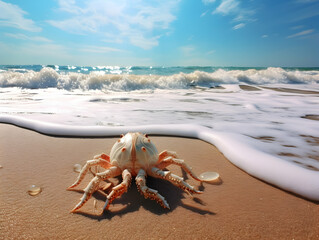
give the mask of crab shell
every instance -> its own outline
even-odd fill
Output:
[[[136,176],[138,171],[141,169],[147,170],[149,167],[155,165],[158,161],[158,155],[159,157],[158,151],[155,146],[147,136],[140,133],[128,133],[120,138],[113,146],[111,150],[110,157],[110,163],[114,166],[118,166],[121,170],[128,169],[134,177]]]

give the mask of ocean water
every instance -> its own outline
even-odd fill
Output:
[[[0,121],[28,127],[48,134],[88,136],[100,135],[104,136],[118,134],[134,130],[157,134],[196,137],[215,144],[229,160],[250,174],[280,187],[311,199],[319,200],[319,68],[253,68],[183,67],[128,67],[110,66],[82,67],[77,66],[37,65],[11,66],[1,65],[0,70]],[[309,189],[304,193],[307,183]]]

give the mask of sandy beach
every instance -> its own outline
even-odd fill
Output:
[[[319,215],[318,204],[301,198],[276,188],[250,176],[233,165],[213,146],[199,140],[182,138],[164,137],[151,137],[160,152],[165,149],[173,150],[192,167],[196,174],[207,171],[217,171],[222,178],[218,184],[201,184],[189,178],[187,181],[205,192],[192,198],[171,184],[157,179],[148,178],[148,185],[158,190],[167,200],[171,207],[170,211],[163,209],[154,201],[144,199],[138,192],[134,183],[122,197],[114,201],[109,210],[98,216],[99,211],[104,204],[105,196],[97,193],[86,203],[79,213],[73,214],[69,213],[83,194],[65,189],[75,181],[77,174],[72,170],[75,163],[84,165],[85,161],[102,152],[109,153],[116,138],[96,139],[50,137],[28,130],[1,123],[0,128],[0,193],[0,239],[128,239],[198,239],[319,239]],[[27,192],[31,184],[44,188],[38,196],[30,196]],[[78,189],[83,189],[93,175],[88,175]],[[182,177],[182,172],[178,167],[169,168]]]
[[[268,1],[216,0],[182,1],[176,0],[149,1],[109,0],[76,1],[72,0],[21,1],[0,0],[0,240],[84,239],[139,240],[216,240],[319,240],[319,0]],[[192,170],[184,166],[182,161],[175,160],[175,165],[167,166],[175,152]],[[136,131],[147,134],[156,147],[156,151],[145,135],[138,135]],[[110,154],[112,149],[112,163],[105,162]],[[85,165],[89,160],[102,166]],[[217,180],[209,182],[217,171]]]

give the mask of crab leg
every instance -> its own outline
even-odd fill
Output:
[[[98,159],[101,158],[109,162],[110,161],[110,157],[104,153],[97,155],[94,156],[94,159]]]
[[[164,171],[158,168],[154,167],[153,167],[150,172],[149,175],[159,178],[164,179],[169,181],[183,190],[188,193],[190,192],[193,193],[202,193],[202,192],[197,190],[186,182],[180,177],[174,174],[173,174],[169,171]]]
[[[90,182],[84,190],[84,193],[80,201],[70,212],[72,213],[76,211],[82,207],[89,199],[96,190],[98,189],[100,181],[105,180],[109,178],[118,176],[120,174],[121,170],[117,167],[112,167],[101,173],[97,173],[96,175]]]
[[[170,156],[170,157],[177,158],[177,156],[176,152],[165,150],[163,151],[159,154],[158,161],[159,162],[160,162],[166,158]]]
[[[163,196],[158,193],[159,192],[146,186],[146,174],[144,170],[142,169],[140,169],[135,179],[138,189],[141,194],[143,194],[146,199],[149,198],[153,200],[155,200],[164,208],[170,208],[167,202]]]
[[[90,160],[89,159],[81,170],[76,181],[69,187],[68,186],[68,190],[69,190],[79,185],[84,178],[88,171],[91,167],[99,165],[100,166],[106,169],[108,169],[111,165],[108,160],[100,158],[95,158],[97,159]]]
[[[167,156],[166,158],[161,161],[157,164],[157,168],[162,169],[163,169],[172,164],[174,165],[178,165],[179,166],[184,170],[192,177],[196,180],[199,181],[203,181],[199,179],[189,166],[185,163],[183,159],[178,159],[171,156]]]
[[[123,181],[118,185],[114,187],[113,187],[111,192],[107,197],[106,201],[102,210],[101,214],[103,213],[105,209],[107,209],[114,199],[120,196],[125,192],[126,192],[131,182],[132,176],[130,172],[126,169],[122,172],[122,175]]]

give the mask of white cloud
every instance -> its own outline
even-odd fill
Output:
[[[46,21],[50,24],[55,27],[68,32],[70,33],[79,34],[83,34],[87,32],[97,32],[97,23],[91,19],[81,18],[71,18],[73,19],[68,19],[60,21],[54,21],[52,20]]]
[[[242,23],[236,25],[232,28],[235,30],[245,27],[246,24]]]
[[[213,13],[217,13],[225,15],[229,15],[229,14],[238,12],[239,10],[239,2],[236,0],[222,0],[221,4],[219,5]]]
[[[211,55],[215,53],[216,51],[215,50],[211,50],[211,51],[206,52],[206,55]]]
[[[129,17],[129,18],[132,22],[132,24],[134,24],[148,30],[159,29],[166,29],[168,28],[170,23],[176,19],[176,17],[170,12],[174,9],[170,8],[173,6],[166,6],[165,2],[165,0],[163,5],[162,3],[157,6],[151,6],[143,7],[139,8],[135,16]]]
[[[268,35],[266,34],[261,36],[263,37],[261,38],[268,38]]]
[[[28,36],[24,34],[16,33],[18,34],[8,33],[4,33],[4,35],[9,37],[17,39],[26,40],[41,42],[48,42],[46,43],[52,42],[51,40],[44,37],[36,36]]]
[[[130,52],[117,49],[106,48],[97,46],[74,44],[70,46],[65,45],[40,43],[24,42],[18,45],[11,43],[2,43],[0,40],[0,64],[19,64],[23,65],[28,64],[49,64],[87,66],[112,65],[155,65],[156,63],[150,58],[136,56]],[[95,51],[104,51],[99,54]],[[92,55],[87,53],[92,52]]]
[[[81,46],[77,49],[79,49],[79,51],[95,53],[102,53],[119,52],[123,52],[123,50],[115,48],[96,46]]]
[[[304,25],[299,25],[291,27],[292,30],[296,30],[304,28]]]
[[[62,45],[55,44],[49,43],[39,43],[25,42],[18,45],[11,43],[6,43],[0,44],[0,64],[45,64],[63,64],[67,65],[74,61],[74,56],[69,55],[69,48]]]
[[[243,27],[249,22],[256,21],[256,19],[252,17],[255,15],[256,11],[252,9],[248,9],[244,8],[241,6],[241,2],[238,0],[221,0],[221,2],[219,6],[211,13],[214,14],[220,14],[224,16],[231,16],[232,18],[232,22],[241,22],[233,27],[234,31]]]
[[[210,10],[207,10],[201,14],[200,17],[204,17],[209,11]]]
[[[104,33],[104,39],[100,41],[102,41],[108,43],[114,43],[119,44],[123,43],[123,41],[122,37],[117,34],[108,33]]]
[[[137,33],[138,34],[130,34],[129,37],[130,41],[133,45],[137,46],[146,50],[150,49],[156,46],[158,46],[159,42],[158,43],[159,36],[157,36],[150,38],[145,38],[144,36]]]
[[[243,9],[239,8],[236,14],[238,15],[234,18],[234,21],[241,22],[239,21],[244,21],[248,22],[257,21],[255,20],[257,19],[253,18],[253,15],[257,12],[254,10]]]
[[[19,6],[9,3],[4,2],[0,0],[0,26],[10,27],[28,31],[35,32],[41,31],[41,28],[35,25],[35,23],[31,20],[24,17],[27,13],[28,12],[23,11]]]
[[[68,13],[69,16],[63,20],[52,20],[46,21],[53,26],[68,32],[78,34],[88,34],[93,33],[98,34],[106,42],[120,43],[128,40],[133,45],[146,49],[151,49],[159,44],[158,39],[170,28],[170,24],[176,19],[174,13],[180,0],[154,1],[138,0],[133,3],[129,0],[106,1],[100,0],[83,1],[78,3],[72,0],[59,0],[59,10]]]
[[[68,52],[68,48],[62,45],[50,43],[46,44],[47,43],[41,44],[30,43],[23,45],[19,45],[20,52],[24,55],[23,59],[33,59],[34,63],[43,63],[45,64],[49,62],[47,61],[52,61],[53,64],[53,60],[56,61],[69,61],[73,58],[72,57]]]
[[[59,9],[62,11],[73,13],[84,13],[81,8],[77,7],[75,3],[77,2],[74,0],[58,0],[59,4]]]
[[[306,30],[299,32],[295,34],[293,34],[287,37],[288,38],[293,38],[303,36],[310,34],[314,32],[314,29],[310,29]]]
[[[182,46],[181,45],[180,50],[184,56],[190,56],[194,54],[195,52],[195,47],[192,45],[185,45],[187,46]]]
[[[309,3],[316,2],[319,0],[297,0],[294,2],[299,3]]]
[[[207,5],[208,4],[214,3],[216,0],[202,0],[203,3]]]
[[[319,14],[319,1],[318,3],[310,4],[302,6],[299,6],[294,12],[294,16],[289,20],[292,22],[298,22],[307,19],[313,18],[318,16]],[[315,22],[315,19],[312,20]]]

